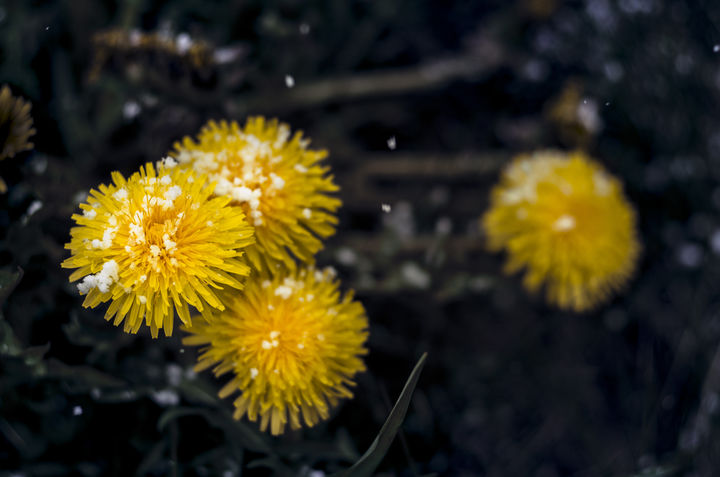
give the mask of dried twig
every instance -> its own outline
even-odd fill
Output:
[[[253,94],[228,102],[227,111],[233,115],[243,115],[248,111],[275,112],[339,102],[356,101],[371,98],[415,93],[444,87],[453,82],[476,80],[485,76],[499,67],[507,57],[499,45],[489,40],[475,42],[471,50],[441,59],[432,60],[418,66],[358,74],[350,76],[320,80],[278,92],[274,90],[260,95]]]

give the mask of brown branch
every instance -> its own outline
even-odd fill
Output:
[[[401,68],[388,71],[379,71],[321,80],[284,90],[253,94],[228,102],[227,111],[233,115],[243,115],[248,111],[276,112],[340,102],[355,101],[386,96],[401,95],[442,88],[456,81],[473,81],[484,77],[502,65],[506,56],[498,44],[487,40],[475,43],[472,50],[456,55],[434,60],[413,67]]]
[[[338,181],[342,189],[343,202],[351,209],[379,209],[382,203],[395,203],[401,200],[417,200],[419,192],[425,199],[429,187],[445,186],[454,198],[454,212],[459,213],[479,213],[477,200],[464,200],[472,197],[485,198],[487,194],[480,184],[484,181],[494,180],[496,173],[509,161],[508,154],[489,152],[473,152],[462,154],[406,154],[402,155],[393,153],[357,156],[353,157],[353,169],[347,173],[338,176]],[[338,158],[337,163],[343,163],[342,158]]]

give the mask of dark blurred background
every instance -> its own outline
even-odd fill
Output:
[[[421,352],[430,354],[401,434],[378,470],[385,475],[583,476],[711,476],[720,474],[720,117],[720,4],[714,1],[612,0],[560,0],[172,1],[0,1],[0,81],[32,103],[35,150],[0,162],[9,191],[0,197],[0,299],[6,299],[0,324],[0,474],[17,476],[94,475],[322,475],[349,465],[370,445]],[[102,320],[104,309],[86,310],[61,263],[76,205],[114,170],[129,174],[146,161],[157,161],[184,135],[193,135],[208,118],[244,120],[249,113],[279,117],[312,138],[314,147],[327,149],[343,202],[339,229],[317,260],[336,267],[345,287],[355,289],[371,320],[368,372],[359,377],[355,400],[344,402],[327,424],[274,439],[256,441],[255,425],[231,422],[231,401],[213,397],[222,383],[191,371],[197,350],[181,346],[179,330],[171,339],[151,340],[146,329],[132,337]],[[487,254],[478,222],[500,170],[515,153],[544,148],[585,149],[625,183],[625,191],[637,210],[644,252],[635,277],[625,291],[595,311],[583,314],[559,312],[525,293],[517,276],[502,276],[503,256]],[[25,274],[8,296],[18,265]]]

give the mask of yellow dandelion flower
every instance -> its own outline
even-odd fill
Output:
[[[289,270],[295,267],[294,257],[305,263],[311,262],[315,253],[322,247],[322,239],[334,234],[337,219],[334,214],[342,202],[329,194],[338,190],[328,169],[320,163],[327,155],[326,151],[308,149],[309,140],[303,139],[301,131],[292,135],[289,126],[276,120],[267,121],[262,117],[249,118],[243,129],[236,123],[210,121],[201,130],[195,143],[189,136],[175,144],[175,156],[181,166],[193,168],[196,172],[208,174],[211,179],[216,182],[215,193],[233,198],[233,203],[242,207],[251,224],[255,227],[256,244],[247,250],[247,257],[256,270],[275,270],[277,265],[284,264]]]
[[[244,262],[243,249],[253,242],[252,231],[240,209],[229,205],[229,198],[212,196],[212,188],[205,176],[195,176],[192,171],[158,165],[158,171],[149,163],[126,180],[118,171],[112,174],[113,183],[91,191],[86,203],[79,204],[84,213],[71,216],[78,226],[71,229],[71,241],[65,247],[73,254],[61,264],[65,268],[78,268],[70,275],[70,281],[82,280],[78,285],[79,292],[86,296],[83,307],[95,307],[100,303],[112,301],[105,314],[106,321],[113,318],[116,326],[124,320],[125,332],[137,333],[144,320],[151,329],[152,336],[156,338],[161,327],[167,337],[172,334],[175,310],[184,324],[191,324],[189,305],[194,307],[209,320],[212,309],[223,310],[224,306],[213,289],[242,288],[241,278],[249,274],[250,269]]]
[[[9,87],[5,84],[0,91],[0,160],[7,158],[12,158],[16,154],[23,151],[33,149],[33,144],[28,140],[36,132],[34,128],[32,119],[30,115],[31,104],[22,99],[13,96]]]
[[[562,308],[580,311],[591,308],[625,285],[634,270],[640,247],[636,234],[634,211],[624,196],[620,182],[581,152],[567,154],[556,151],[544,151],[517,157],[503,172],[500,183],[492,191],[490,208],[482,219],[490,250],[506,249],[508,256],[506,270],[509,274],[525,267],[524,286],[534,293],[545,282],[548,301]]]
[[[329,408],[338,404],[339,398],[352,398],[353,375],[366,369],[360,356],[367,353],[365,346],[368,322],[362,305],[354,300],[351,291],[342,298],[332,270],[321,271],[310,268],[264,280],[261,274],[255,274],[249,280],[243,293],[233,295],[227,309],[211,322],[194,322],[189,331],[192,335],[183,339],[186,345],[203,345],[196,371],[214,366],[214,374],[218,376],[231,372],[235,375],[219,392],[220,397],[225,397],[239,390],[242,394],[234,402],[236,420],[246,414],[251,421],[261,420],[260,426],[263,431],[269,426],[273,435],[282,434],[287,423],[294,429],[301,428],[301,415],[306,425],[311,427],[321,420],[329,418]]]

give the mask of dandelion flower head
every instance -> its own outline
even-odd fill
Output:
[[[30,114],[31,104],[22,99],[13,96],[9,87],[5,84],[0,91],[0,160],[7,158],[12,158],[16,154],[33,148],[33,144],[28,139],[36,132],[33,127],[33,122]]]
[[[220,390],[220,396],[225,397],[239,390],[241,394],[234,402],[236,420],[246,414],[251,421],[259,420],[263,432],[269,426],[273,435],[282,434],[287,423],[293,429],[301,428],[301,417],[309,428],[329,416],[330,407],[335,406],[341,398],[352,398],[353,375],[366,369],[360,356],[366,354],[367,319],[362,305],[349,292],[342,298],[332,271],[304,268],[285,275],[276,274],[273,279],[265,279],[259,274],[253,274],[243,293],[234,295],[227,309],[211,322],[194,322],[183,342],[189,345],[203,345],[197,367],[198,371],[211,367],[217,376],[230,372],[234,377]]]
[[[340,200],[329,195],[338,190],[322,161],[327,155],[326,151],[308,149],[309,140],[303,138],[301,131],[291,135],[289,125],[260,117],[252,117],[242,129],[236,122],[209,122],[201,129],[196,142],[188,137],[175,144],[174,155],[182,167],[189,167],[200,173],[206,173],[216,183],[215,194],[229,197],[245,211],[249,221],[255,228],[256,244],[248,249],[247,256],[252,266],[258,270],[273,270],[282,263],[291,270],[296,266],[293,257],[305,263],[311,262],[315,253],[322,247],[322,239],[334,234],[337,219],[334,214],[340,205]]]
[[[91,191],[86,203],[79,204],[84,213],[71,216],[78,226],[71,228],[71,241],[64,247],[71,251],[71,256],[62,263],[63,268],[77,268],[70,276],[71,281],[81,280],[77,288],[85,298],[83,306],[94,307],[103,302],[111,302],[105,314],[105,320],[113,319],[116,326],[123,321],[125,332],[136,333],[144,321],[151,329],[152,336],[156,338],[161,327],[167,337],[172,334],[175,310],[184,324],[191,324],[189,306],[193,306],[209,320],[212,311],[225,309],[215,290],[228,288],[239,289],[243,287],[241,280],[251,272],[243,257],[243,249],[253,242],[253,232],[240,208],[229,206],[229,198],[214,196],[205,176],[196,176],[190,171],[171,167],[175,161],[169,158],[156,169],[149,163],[126,180],[119,172],[112,173],[113,183]]]
[[[624,286],[633,272],[640,249],[636,233],[634,211],[624,196],[620,182],[611,176],[598,164],[579,151],[568,154],[556,151],[544,151],[516,157],[503,173],[500,182],[491,192],[491,204],[482,221],[490,250],[506,250],[508,257],[506,268],[508,274],[525,268],[524,285],[529,291],[537,291],[544,283],[549,302],[561,308],[582,311],[593,307]]]

